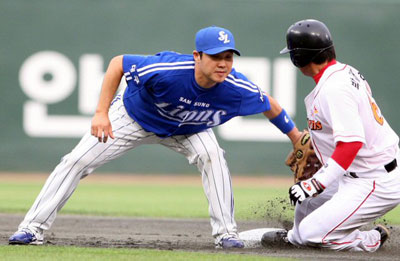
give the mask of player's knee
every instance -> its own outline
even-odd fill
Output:
[[[199,157],[201,160],[203,164],[209,164],[214,161],[219,161],[223,162],[224,160],[224,150],[219,147],[211,147],[213,148],[208,148],[200,153],[199,152]]]
[[[90,164],[93,160],[88,158],[89,157],[84,157],[84,156],[77,153],[71,152],[63,157],[60,163],[60,164],[71,168],[86,169]]]
[[[302,245],[311,246],[317,246],[322,244],[323,235],[321,234],[321,230],[316,226],[310,226],[306,224],[302,223],[301,222],[298,229],[300,240],[302,244]]]

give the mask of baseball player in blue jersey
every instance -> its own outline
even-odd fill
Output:
[[[291,119],[273,98],[264,93],[244,76],[232,68],[234,54],[240,55],[231,32],[223,28],[212,26],[200,30],[196,35],[196,49],[191,56],[172,52],[162,52],[152,56],[124,55],[114,57],[110,62],[105,75],[97,109],[92,121],[91,129],[74,149],[64,157],[49,177],[33,205],[19,226],[18,230],[9,240],[9,244],[43,244],[44,230],[49,230],[58,212],[72,195],[80,180],[107,162],[142,144],[160,144],[185,156],[191,164],[195,164],[201,173],[204,190],[208,200],[212,231],[215,241],[216,247],[229,248],[244,248],[243,241],[239,239],[234,214],[234,203],[230,173],[222,150],[211,128],[220,125],[234,117],[262,113],[295,143],[301,135]],[[115,95],[121,79],[124,75],[127,85],[125,90]]]

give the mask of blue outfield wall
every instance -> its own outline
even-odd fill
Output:
[[[250,79],[277,99],[287,110],[301,129],[306,127],[305,113],[303,99],[314,86],[312,79],[302,76],[290,63],[287,56],[280,56],[279,51],[284,47],[286,30],[293,22],[306,18],[320,19],[327,24],[332,33],[339,61],[350,64],[359,69],[370,83],[375,98],[383,114],[398,134],[400,127],[397,113],[400,94],[399,54],[398,50],[400,21],[400,1],[376,0],[298,1],[258,0],[152,0],[144,1],[132,0],[100,1],[78,0],[63,1],[45,0],[30,1],[14,0],[0,0],[0,98],[1,104],[0,171],[50,172],[63,156],[77,144],[81,135],[89,128],[104,72],[109,61],[113,56],[126,53],[141,54],[153,54],[163,50],[171,50],[183,53],[191,53],[194,48],[194,35],[200,28],[211,25],[226,27],[234,33],[238,49],[242,51],[242,57],[236,59],[234,66],[247,75]],[[286,137],[281,134],[261,115],[239,118],[214,130],[225,152],[232,174],[268,175],[273,174],[286,175],[290,172],[283,162],[291,146]],[[149,173],[172,174],[197,173],[196,167],[188,165],[183,157],[160,146],[151,145],[141,147],[100,168],[97,172]]]

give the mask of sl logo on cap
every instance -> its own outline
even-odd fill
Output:
[[[217,39],[224,42],[222,43],[226,43],[225,44],[230,42],[230,40],[228,38],[228,33],[227,35],[224,31],[220,31],[219,33],[220,37]]]

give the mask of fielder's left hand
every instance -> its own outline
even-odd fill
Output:
[[[294,207],[297,203],[301,204],[302,201],[311,196],[316,196],[322,192],[325,188],[324,187],[319,181],[314,178],[309,179],[298,182],[289,189],[289,194],[291,203]]]

